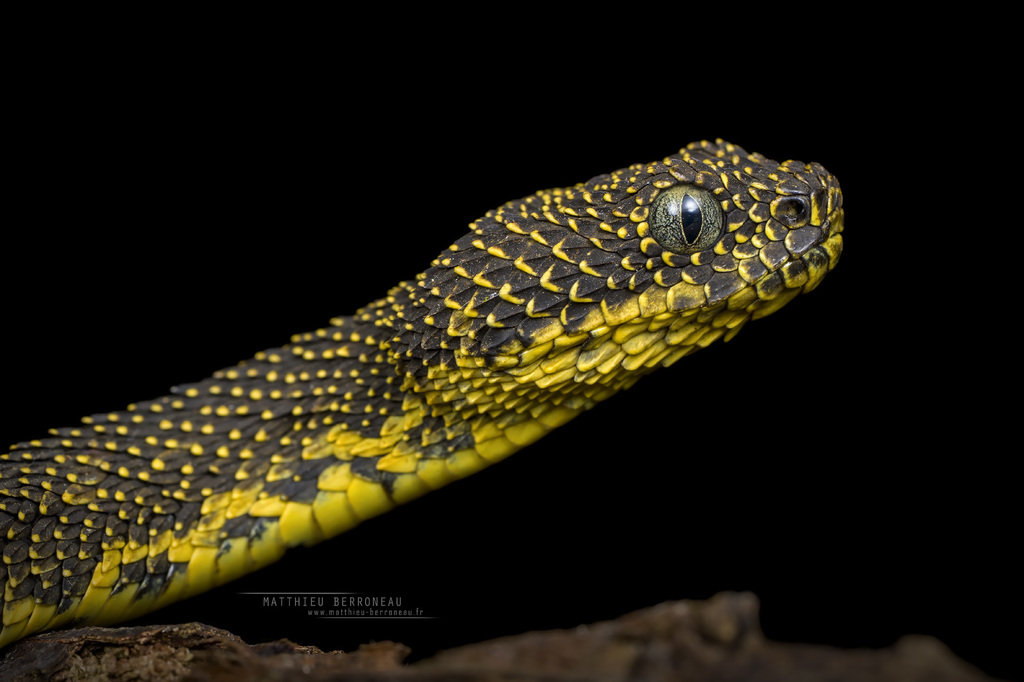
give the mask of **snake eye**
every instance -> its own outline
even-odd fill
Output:
[[[723,219],[720,206],[710,193],[696,187],[685,185],[676,185],[658,194],[652,204],[649,222],[651,236],[664,248],[675,253],[692,253],[709,248],[721,235],[723,227]]]

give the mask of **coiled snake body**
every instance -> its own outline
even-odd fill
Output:
[[[721,338],[728,340],[750,319],[773,313],[800,292],[814,289],[841,256],[842,197],[836,180],[819,164],[776,163],[721,140],[696,143],[658,162],[631,166],[572,187],[542,191],[489,212],[434,260],[429,269],[364,308],[204,380],[172,389],[171,395],[84,419],[81,426],[52,430],[49,437],[17,444],[0,457],[0,558],[4,582],[0,646],[35,632],[75,623],[113,624],[214,587],[277,560],[291,546],[316,543],[508,456],[649,373]]]

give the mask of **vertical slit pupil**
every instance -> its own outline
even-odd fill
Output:
[[[683,235],[685,242],[689,245],[696,243],[700,234],[702,227],[702,218],[699,204],[691,196],[686,196],[682,202],[680,214]]]

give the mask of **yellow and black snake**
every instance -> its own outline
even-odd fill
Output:
[[[749,319],[766,316],[819,282],[836,265],[842,249],[843,200],[837,181],[819,164],[790,161],[780,164],[720,140],[695,143],[660,161],[630,166],[571,187],[539,192],[486,213],[418,275],[358,311],[197,383],[178,386],[168,396],[130,405],[123,411],[89,416],[77,427],[54,429],[47,438],[19,443],[0,456],[0,552],[3,574],[1,647],[26,635],[74,623],[113,624],[210,589],[275,561],[291,546],[313,544],[503,459],[653,371],[717,340],[732,338]]]

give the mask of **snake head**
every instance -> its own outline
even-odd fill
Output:
[[[500,372],[547,391],[582,392],[601,400],[657,366],[664,366],[720,338],[731,339],[747,321],[773,313],[799,293],[815,288],[836,264],[842,251],[843,198],[837,180],[818,163],[776,162],[723,141],[694,143],[660,161],[630,166],[567,188],[541,191],[488,212],[431,264],[399,311],[394,346],[410,376],[458,368]],[[578,386],[603,387],[587,392]]]

